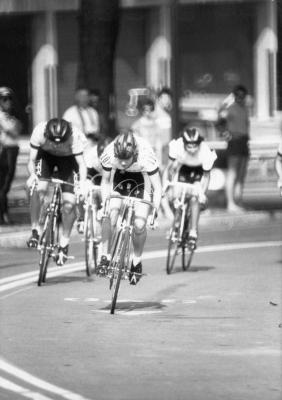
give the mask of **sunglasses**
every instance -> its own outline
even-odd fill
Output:
[[[10,97],[2,97],[1,99],[3,102],[12,101],[12,98]]]

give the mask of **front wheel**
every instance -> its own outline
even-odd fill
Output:
[[[117,239],[118,241],[115,253],[111,262],[112,266],[112,270],[111,285],[113,293],[112,296],[111,308],[110,313],[114,315],[117,300],[120,283],[122,276],[124,270],[125,272],[126,264],[125,266],[126,257],[128,249],[130,236],[128,229],[124,234],[119,234]]]
[[[181,213],[177,212],[172,226],[170,232],[168,246],[166,269],[167,274],[170,274],[174,268],[176,257],[178,253],[180,238],[180,233]]]
[[[39,272],[38,282],[37,283],[40,287],[42,283],[45,282],[48,265],[51,254],[52,231],[52,218],[48,215],[46,216],[45,225],[46,228],[43,232],[40,242],[41,249],[40,250]]]
[[[97,232],[96,226],[97,222],[95,216],[90,208],[87,213],[87,215],[85,219],[86,226],[85,227],[85,254],[86,272],[87,276],[91,276],[97,269],[97,253],[98,251],[96,239]]]

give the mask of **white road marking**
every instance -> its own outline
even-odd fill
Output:
[[[174,299],[164,299],[160,301],[163,303],[174,303],[177,301]]]
[[[1,377],[0,378],[0,387],[8,391],[11,391],[20,395],[27,398],[35,400],[52,400],[52,398],[46,396],[36,392],[34,392],[28,389],[18,385],[12,382]]]
[[[65,301],[76,302],[74,301],[78,301],[81,299],[79,298],[64,298]]]
[[[182,303],[185,304],[194,304],[198,301],[194,300],[183,300]]]
[[[33,288],[31,287],[26,287],[28,288],[23,288],[18,290],[11,293],[9,293],[5,295],[0,297],[0,300],[2,300],[6,298],[10,297],[19,293],[30,290],[31,289]]]
[[[96,302],[100,300],[101,299],[95,298],[85,298],[84,301],[87,302]]]
[[[34,386],[49,392],[60,396],[68,400],[90,400],[80,395],[52,384],[34,376],[34,375],[28,373],[23,370],[8,363],[2,359],[0,359],[0,369],[11,375],[15,376],[16,378],[24,381]],[[49,397],[28,397],[37,400],[49,400]]]
[[[197,249],[196,253],[219,252],[224,251],[259,248],[274,247],[278,247],[282,246],[282,241],[266,241],[264,242],[253,242],[243,243],[225,244],[219,245],[203,246]],[[21,274],[6,278],[0,279],[0,292],[2,292],[26,285],[37,281],[38,271],[34,271]],[[48,277],[55,277],[63,275],[72,272],[82,271],[84,268],[84,262],[77,262],[61,268],[55,267],[48,269]],[[158,251],[144,252],[143,259],[145,260],[161,258],[165,258],[167,254],[167,250],[162,250]]]

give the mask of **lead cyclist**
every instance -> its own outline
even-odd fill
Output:
[[[187,183],[191,185],[187,187],[186,195],[189,200],[191,212],[191,225],[189,231],[188,242],[190,247],[195,249],[197,245],[198,233],[198,226],[200,210],[206,206],[207,200],[206,193],[207,193],[210,177],[210,172],[217,157],[215,152],[204,142],[204,139],[196,128],[185,127],[180,138],[172,140],[169,144],[169,163],[163,174],[164,187],[167,181],[172,181],[175,183]],[[181,185],[175,186],[170,192],[175,206],[177,209],[177,201],[181,192]]]
[[[152,201],[155,210],[158,211],[160,205],[162,193],[162,189],[158,163],[152,148],[147,141],[136,136],[131,129],[118,135],[114,141],[107,146],[101,157],[101,162],[103,170],[101,187],[102,195],[102,200],[104,204],[106,200],[113,190],[121,195],[134,197]],[[142,272],[142,264],[141,260],[143,252],[147,234],[146,226],[148,217],[152,211],[149,205],[140,203],[136,203],[135,208],[135,215],[133,224],[133,257],[129,274],[129,283],[135,286],[140,279]],[[98,270],[102,274],[106,271],[110,260],[110,246],[112,234],[117,222],[117,220],[122,203],[121,199],[111,199],[110,204],[110,218],[103,218],[102,235],[102,254]]]

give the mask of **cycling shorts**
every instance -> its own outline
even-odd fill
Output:
[[[56,177],[57,178],[73,184],[75,175],[78,173],[78,165],[74,155],[66,156],[56,156],[49,153],[39,148],[36,160],[36,171],[39,178],[48,179],[52,177]],[[74,187],[66,184],[62,184],[62,192],[74,193]]]
[[[92,180],[93,184],[100,186],[102,178],[101,173],[94,168],[87,168],[87,178]],[[95,176],[94,181],[92,178]],[[99,176],[96,176],[97,175]]]
[[[144,175],[140,172],[130,172],[125,170],[121,170],[117,169],[115,172],[113,179],[113,188],[115,192],[117,192],[121,195],[125,196],[136,197],[142,199],[144,198]]]
[[[182,165],[179,170],[177,179],[179,182],[190,183],[199,182],[201,179],[203,175],[203,171],[204,173],[202,166],[192,166]]]

